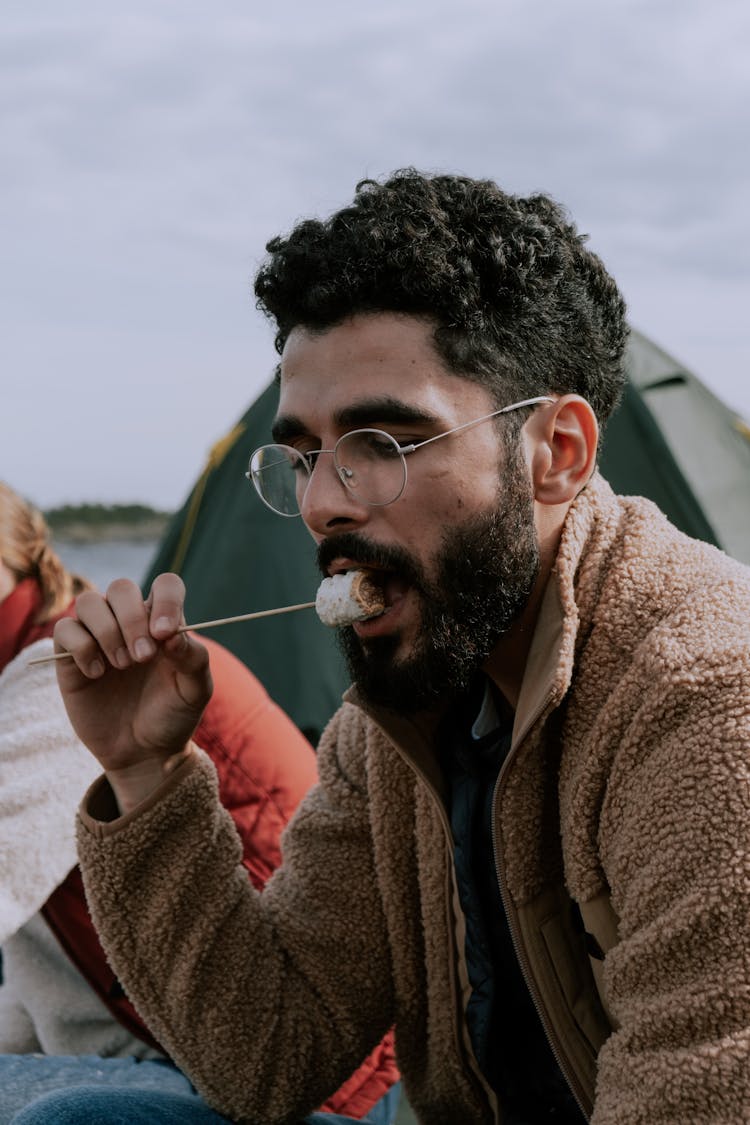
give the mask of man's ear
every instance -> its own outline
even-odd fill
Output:
[[[531,443],[530,460],[535,501],[547,505],[570,503],[589,480],[595,468],[599,433],[596,417],[589,403],[582,397],[573,394],[563,396],[551,404],[536,411],[527,424],[527,440]]]

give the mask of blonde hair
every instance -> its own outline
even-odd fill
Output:
[[[44,622],[63,612],[75,595],[92,586],[87,580],[68,571],[50,544],[50,532],[42,513],[32,505],[24,500],[5,482],[0,481],[0,558],[19,581],[29,577],[35,579],[43,594],[43,605],[37,619],[38,623]]]

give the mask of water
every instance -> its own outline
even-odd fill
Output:
[[[69,570],[86,578],[103,592],[112,580],[119,577],[127,577],[139,584],[148,570],[158,544],[153,541],[136,542],[132,541],[113,541],[103,540],[89,543],[73,543],[66,541],[54,541],[54,547],[64,564]]]

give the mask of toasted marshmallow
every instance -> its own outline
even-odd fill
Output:
[[[362,570],[352,570],[344,573],[339,573],[323,580],[317,592],[315,609],[322,622],[330,626],[342,626],[380,615],[386,609],[382,591],[372,580],[369,574]]]

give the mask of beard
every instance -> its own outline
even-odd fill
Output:
[[[399,659],[396,654],[401,641],[400,633],[362,641],[350,626],[339,629],[339,639],[352,677],[367,701],[408,715],[463,694],[494,648],[508,632],[526,606],[541,566],[533,519],[533,500],[530,483],[520,460],[505,467],[501,492],[492,507],[445,531],[440,544],[428,568],[405,549],[377,545],[358,533],[345,533],[322,542],[318,554],[322,571],[334,557],[342,556],[392,572],[407,580],[419,597],[421,615],[417,641],[408,656]]]

